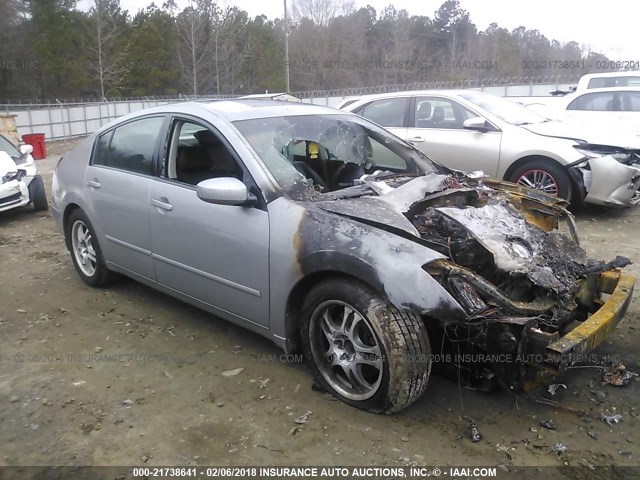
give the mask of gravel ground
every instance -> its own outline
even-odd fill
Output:
[[[391,416],[364,413],[334,400],[330,395],[311,390],[311,376],[298,357],[286,357],[269,341],[127,279],[106,291],[86,287],[75,273],[67,250],[48,213],[33,213],[29,207],[0,214],[0,425],[0,465],[409,465],[491,465],[513,470],[521,466],[640,465],[639,395],[640,383],[637,378],[625,387],[602,386],[599,368],[573,369],[560,380],[568,386],[553,398],[586,414],[541,405],[505,392],[482,393],[459,387],[454,381],[433,376],[425,396],[407,411]],[[588,207],[576,212],[584,246],[592,258],[613,259],[618,253],[640,262],[640,210],[617,210]],[[629,370],[640,372],[637,350],[640,304],[636,296],[622,325],[596,353],[623,361]],[[38,163],[48,189],[54,165],[70,144],[49,144],[49,158]],[[467,416],[474,419],[485,439],[474,444],[467,438]],[[622,415],[622,422],[609,426],[597,417],[602,413]],[[540,420],[555,420],[557,430],[542,429]],[[308,422],[299,426],[293,420],[309,411]],[[551,450],[557,442],[567,446],[561,455]],[[627,268],[640,277],[639,263]],[[243,369],[233,376],[222,375],[233,369]]]

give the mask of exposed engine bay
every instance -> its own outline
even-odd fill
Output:
[[[548,362],[546,347],[589,318],[604,302],[595,287],[601,273],[631,264],[628,258],[618,257],[609,262],[591,260],[580,246],[572,214],[566,210],[567,203],[563,200],[514,185],[484,178],[457,174],[446,175],[433,173],[413,179],[396,175],[385,178],[384,174],[362,177],[353,188],[339,192],[352,197],[359,188],[377,191],[379,199],[392,206],[410,222],[409,226],[385,217],[380,211],[372,216],[365,214],[362,205],[350,212],[346,205],[339,207],[333,202],[326,202],[323,208],[372,223],[378,218],[382,228],[408,230],[412,226],[422,242],[445,257],[422,267],[446,289],[466,313],[466,318],[427,318],[434,357],[445,360],[437,368],[453,370],[470,384],[484,389],[498,383],[514,391],[527,390],[537,383],[541,365]],[[558,231],[562,221],[566,222],[565,233]],[[349,198],[363,203],[367,197]]]
[[[407,215],[422,238],[449,259],[428,266],[427,270],[457,299],[469,316],[465,322],[441,322],[444,329],[439,336],[442,354],[448,351],[460,360],[465,352],[469,361],[452,363],[459,371],[463,366],[472,381],[492,379],[492,373],[498,374],[495,380],[512,390],[526,389],[527,373],[525,363],[535,360],[526,358],[526,344],[538,341],[543,344],[562,335],[578,322],[586,321],[594,307],[593,299],[579,295],[582,282],[593,285],[601,272],[614,268],[621,268],[632,262],[621,256],[608,263],[591,260],[579,245],[572,216],[561,203],[553,206],[556,216],[553,225],[549,224],[549,206],[529,207],[531,212],[544,216],[537,219],[533,216],[528,217],[513,204],[513,194],[500,191],[498,183],[490,187],[479,181],[474,185],[464,182],[457,188],[427,198],[411,207]],[[573,239],[553,228],[562,216],[568,223]],[[499,356],[505,352],[514,355],[510,357]]]

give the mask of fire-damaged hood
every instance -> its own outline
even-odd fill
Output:
[[[559,217],[566,216],[573,221],[562,200],[533,191],[498,182],[431,173],[397,185],[373,186],[379,194],[317,202],[319,208],[419,242],[446,256],[455,263],[473,271],[497,285],[507,283],[511,280],[525,282],[509,297],[517,299],[526,290],[539,289],[548,292],[550,296],[568,302],[575,291],[577,279],[590,270],[606,264],[589,260],[584,251],[573,239],[553,229]],[[626,259],[622,259],[614,266],[624,266]],[[555,217],[555,223],[548,220]]]

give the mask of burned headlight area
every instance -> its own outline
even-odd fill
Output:
[[[422,266],[465,310],[467,318],[463,320],[440,318],[429,322],[434,353],[444,355],[451,361],[438,366],[446,370],[452,368],[472,385],[481,386],[491,379],[512,390],[526,390],[539,382],[546,369],[558,371],[546,348],[573,328],[583,322],[603,304],[597,284],[600,273],[608,269],[626,265],[629,259],[619,258],[607,264],[590,260],[576,243],[558,231],[546,231],[527,221],[526,217],[509,203],[497,201],[480,203],[463,209],[446,207],[428,207],[413,217],[412,221],[424,242],[448,258],[434,261]]]

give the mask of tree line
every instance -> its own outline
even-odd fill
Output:
[[[79,9],[76,0],[1,0],[0,5],[0,99],[136,97],[155,95],[200,95],[260,93],[285,90],[284,57],[285,34],[288,36],[291,91],[436,81],[587,73],[591,64],[606,57],[574,42],[563,43],[547,38],[537,30],[520,27],[510,31],[493,24],[481,32],[456,0],[446,0],[432,16],[410,16],[408,12],[389,6],[379,13],[372,6],[356,9],[351,0],[293,0],[290,4],[290,18],[270,20],[263,14],[251,19],[247,12],[232,6],[223,7],[212,0],[193,0],[181,10],[173,0],[158,6],[154,3],[135,13],[123,10],[119,0],[90,0],[90,9]]]

